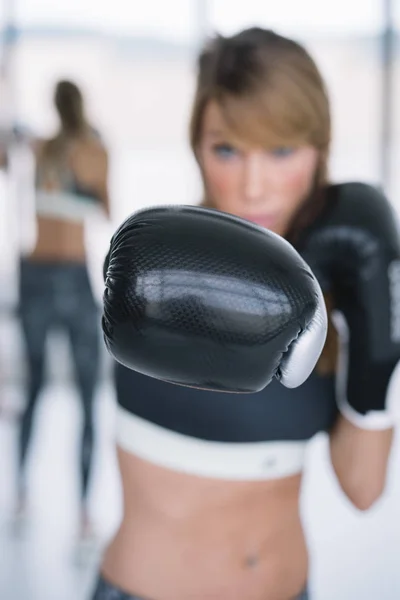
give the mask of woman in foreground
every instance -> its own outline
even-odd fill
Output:
[[[207,44],[199,59],[199,72],[191,122],[191,144],[203,178],[204,190],[203,206],[250,221],[285,238],[304,253],[321,283],[329,316],[336,307],[346,315],[350,341],[346,398],[336,378],[339,339],[330,320],[326,345],[311,376],[300,386],[290,390],[274,380],[259,393],[231,394],[174,385],[117,365],[117,448],[124,495],[124,518],[104,557],[93,600],[237,600],[306,600],[309,567],[307,546],[299,512],[299,503],[305,446],[320,430],[329,432],[331,463],[344,493],[359,510],[367,510],[383,493],[393,433],[393,419],[389,407],[389,384],[400,355],[400,346],[387,336],[380,344],[383,361],[369,350],[363,332],[372,330],[368,318],[377,282],[365,280],[362,293],[348,286],[348,275],[334,262],[343,252],[354,273],[376,273],[361,262],[368,258],[354,246],[367,236],[389,237],[384,233],[371,231],[380,221],[379,208],[387,205],[376,190],[362,184],[330,185],[327,170],[331,132],[329,102],[321,74],[304,48],[290,39],[256,27],[229,38],[217,36]],[[136,287],[128,267],[143,259],[118,249],[118,239],[132,240],[128,223],[115,238],[106,263],[106,304],[103,327],[109,340],[115,335],[118,311],[126,281]],[[127,356],[122,362],[129,367],[129,336],[116,354]],[[120,317],[128,332],[132,312]],[[246,245],[238,238],[239,251],[246,256]],[[384,260],[377,244],[375,260]],[[365,216],[376,209],[372,223]],[[342,231],[351,231],[344,245]],[[382,217],[382,230],[390,226]],[[348,205],[354,222],[349,225]],[[399,257],[398,238],[393,243]],[[332,236],[338,245],[332,252]],[[183,229],[176,236],[186,239]],[[367,309],[358,310],[364,301]]]
[[[97,214],[109,215],[108,177],[108,152],[87,119],[83,96],[76,84],[70,81],[59,81],[55,88],[54,101],[61,125],[55,136],[36,144],[36,188],[35,192],[37,233],[35,245],[29,253],[20,259],[20,314],[28,367],[27,400],[22,416],[18,442],[19,467],[18,476],[18,497],[17,516],[23,515],[27,507],[27,464],[37,403],[45,383],[45,353],[48,334],[55,327],[61,327],[68,336],[71,347],[75,378],[82,409],[82,424],[79,477],[80,481],[80,534],[82,538],[92,537],[92,530],[88,506],[88,495],[93,456],[94,436],[93,410],[99,370],[99,312],[93,295],[86,262],[85,227],[87,221]]]

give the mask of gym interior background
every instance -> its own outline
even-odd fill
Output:
[[[331,171],[334,180],[361,180],[382,185],[400,212],[400,0],[279,0],[145,0],[102,0],[0,0],[0,26],[1,34],[0,131],[14,123],[34,136],[50,135],[56,123],[52,103],[52,87],[59,77],[73,78],[81,85],[88,102],[89,114],[108,145],[111,158],[112,223],[97,222],[89,229],[87,239],[92,282],[100,303],[102,294],[101,265],[111,233],[124,217],[137,208],[156,204],[197,203],[201,186],[188,143],[187,124],[193,92],[196,52],[209,32],[233,33],[241,28],[257,24],[276,29],[305,43],[316,59],[326,79],[332,99],[334,131]],[[27,148],[17,143],[8,175],[0,171],[0,391],[9,417],[0,418],[0,596],[14,600],[85,600],[99,557],[95,556],[85,565],[74,563],[73,553],[76,500],[77,431],[81,412],[71,384],[71,366],[66,341],[56,332],[49,341],[47,370],[50,378],[39,409],[31,463],[33,519],[23,539],[10,534],[9,517],[13,500],[16,416],[23,400],[22,385],[25,376],[18,322],[15,315],[19,251],[34,235],[32,204],[32,156]],[[326,439],[321,434],[310,445],[302,506],[312,558],[311,582],[314,600],[376,600],[397,600],[400,596],[400,450],[398,442],[393,453],[388,490],[383,500],[369,513],[357,514],[340,494],[327,459]],[[120,490],[112,444],[113,392],[108,375],[109,360],[104,352],[103,371],[97,414],[99,446],[92,497],[93,511],[104,541],[118,523],[121,507]]]

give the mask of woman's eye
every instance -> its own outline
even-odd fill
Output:
[[[291,155],[295,152],[295,148],[293,147],[277,147],[272,150],[271,153],[274,157],[279,158],[283,158],[287,157]]]
[[[232,146],[228,144],[217,144],[213,146],[213,152],[217,155],[222,158],[229,158],[233,157],[237,152],[236,149]]]

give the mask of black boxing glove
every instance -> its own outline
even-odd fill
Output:
[[[124,222],[113,236],[105,266],[106,284],[102,324],[106,346],[113,357],[122,364],[143,374],[182,385],[227,392],[255,392],[261,390],[276,376],[286,387],[297,387],[309,376],[322,350],[326,335],[326,310],[319,285],[309,268],[290,244],[278,236],[246,221],[214,210],[188,206],[174,206],[144,210],[132,215]]]
[[[378,429],[391,427],[398,418],[399,402],[395,400],[398,392],[394,383],[400,356],[400,240],[396,215],[382,192],[371,186],[359,183],[350,183],[329,187],[326,208],[320,217],[304,234],[297,247],[319,280],[323,291],[331,292],[336,309],[333,319],[341,338],[341,350],[337,381],[338,404],[343,414],[356,425],[363,428]]]

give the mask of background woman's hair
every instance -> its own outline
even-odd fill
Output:
[[[71,138],[83,136],[94,131],[86,117],[83,95],[80,89],[74,82],[67,80],[61,80],[56,84],[54,92],[54,104],[60,120],[61,127],[55,136],[45,142],[42,149],[42,161],[45,164],[61,164],[65,158],[66,143]]]
[[[328,159],[331,136],[331,120],[329,99],[324,81],[315,62],[303,46],[291,39],[282,36],[270,30],[254,27],[243,31],[231,37],[217,35],[207,42],[199,57],[197,83],[190,123],[190,142],[196,158],[202,129],[204,111],[211,100],[217,103],[229,128],[238,137],[250,143],[267,148],[287,146],[310,145],[318,150],[319,158],[312,189],[293,219],[286,237],[295,245],[300,232],[315,219],[324,206],[324,190],[328,180]],[[334,328],[330,322],[327,343],[319,364],[319,370],[326,374],[335,370],[337,350],[337,341]],[[212,197],[203,197],[203,205],[213,207]]]
[[[68,135],[78,135],[85,132],[89,127],[86,119],[83,96],[81,91],[77,85],[71,81],[63,80],[57,83],[54,94],[54,103],[58,113],[61,123],[61,127],[64,133]]]

